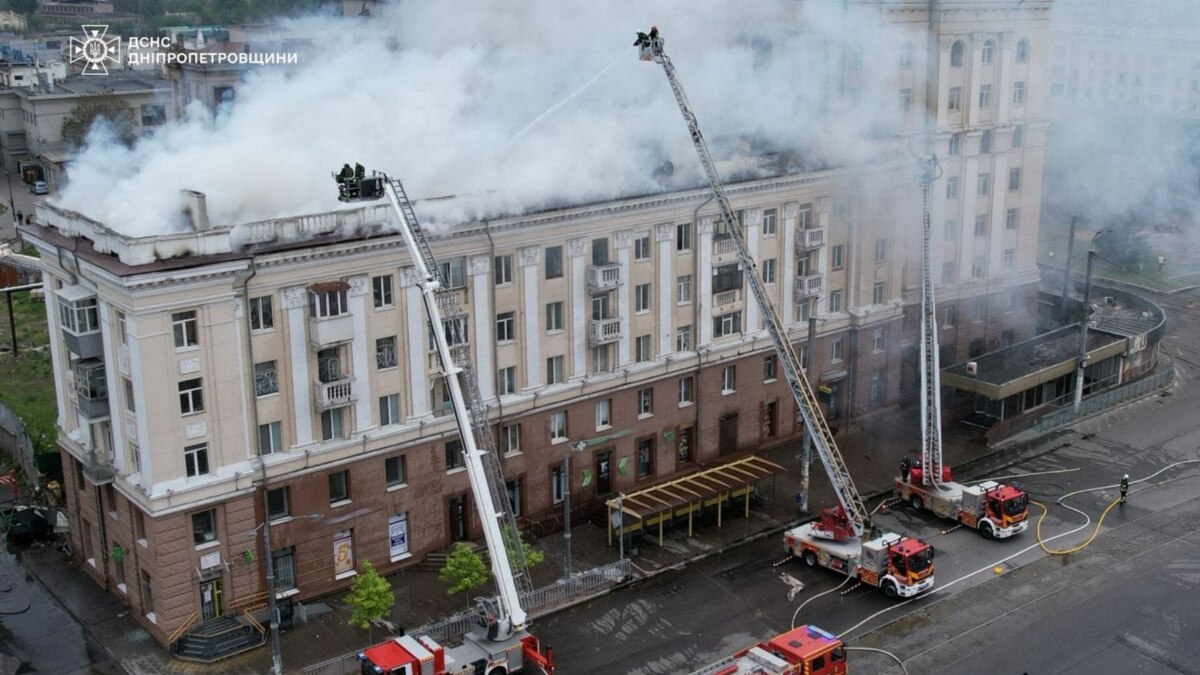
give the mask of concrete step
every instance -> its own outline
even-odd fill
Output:
[[[420,571],[431,572],[438,572],[445,564],[454,547],[429,553],[425,557],[415,568]],[[462,542],[467,544],[477,555],[481,556],[487,565],[488,559],[487,550],[485,545],[472,542]]]

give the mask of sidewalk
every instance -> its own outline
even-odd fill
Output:
[[[270,672],[271,658],[269,646],[209,666],[176,660],[139,628],[119,600],[97,586],[55,549],[49,546],[22,553],[26,566],[35,574],[86,630],[131,675],[206,673],[254,674]],[[800,443],[796,441],[762,454],[788,470],[759,484],[763,499],[756,501],[749,518],[743,518],[741,508],[730,508],[719,529],[714,522],[698,519],[694,537],[688,539],[686,527],[666,530],[662,548],[654,537],[643,537],[637,555],[631,555],[637,576],[652,576],[759,537],[772,536],[801,518],[794,497],[800,486]],[[916,407],[893,407],[859,419],[835,438],[864,500],[890,491],[902,457],[915,453],[921,441]],[[343,593],[304,603],[309,619],[280,635],[285,672],[300,673],[303,667],[351,653],[385,637],[378,628],[373,634],[348,626],[349,611]],[[396,599],[392,620],[409,629],[467,609],[465,594],[449,596],[434,572],[406,571],[391,577]],[[966,474],[984,470],[983,464],[1000,463],[1004,457],[992,456],[978,432],[952,427],[944,431],[944,460],[948,466],[972,465]],[[608,546],[606,529],[582,522],[572,528],[572,557],[576,571],[616,561],[619,551]],[[545,554],[545,561],[533,569],[534,586],[548,585],[563,575],[564,543],[561,531],[534,542]],[[837,503],[821,463],[813,457],[810,511]]]

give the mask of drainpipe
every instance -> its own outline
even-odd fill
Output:
[[[272,653],[272,675],[282,675],[281,648],[279,638],[279,615],[276,603],[275,586],[273,567],[268,495],[268,474],[264,456],[259,452],[259,464],[261,472],[264,513],[263,528],[263,560],[268,611],[268,627]],[[250,366],[249,371],[249,384],[251,428],[255,435],[258,431],[258,416],[255,389],[254,355],[250,321],[250,309],[248,293],[248,284],[257,274],[256,261],[252,255],[249,260],[249,273],[240,279],[244,324],[244,337]]]

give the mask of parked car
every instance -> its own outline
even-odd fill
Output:
[[[30,184],[30,192],[36,195],[43,195],[48,194],[49,190],[47,183],[43,181],[36,181]]]

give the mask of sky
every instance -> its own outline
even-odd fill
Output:
[[[236,103],[215,117],[198,107],[130,149],[115,143],[100,128],[71,167],[58,203],[128,235],[145,236],[187,229],[180,207],[180,189],[205,192],[210,220],[215,227],[340,208],[330,173],[349,161],[398,176],[413,200],[455,195],[455,200],[417,203],[422,222],[445,227],[479,218],[512,215],[699,185],[704,177],[662,67],[637,60],[634,33],[657,23],[715,156],[722,157],[738,149],[799,148],[810,166],[868,161],[876,144],[862,139],[878,120],[896,109],[894,89],[871,75],[893,68],[900,38],[843,16],[840,3],[816,2],[694,3],[681,0],[618,0],[602,3],[568,0],[484,4],[459,0],[408,0],[397,11],[373,18],[310,17],[295,23],[297,30],[322,36],[295,68],[268,64],[252,72],[238,89]],[[864,105],[852,111],[828,109],[839,56],[849,40],[866,43]],[[668,183],[654,175],[666,160],[676,168]],[[752,146],[727,143],[730,138],[754,139]]]

